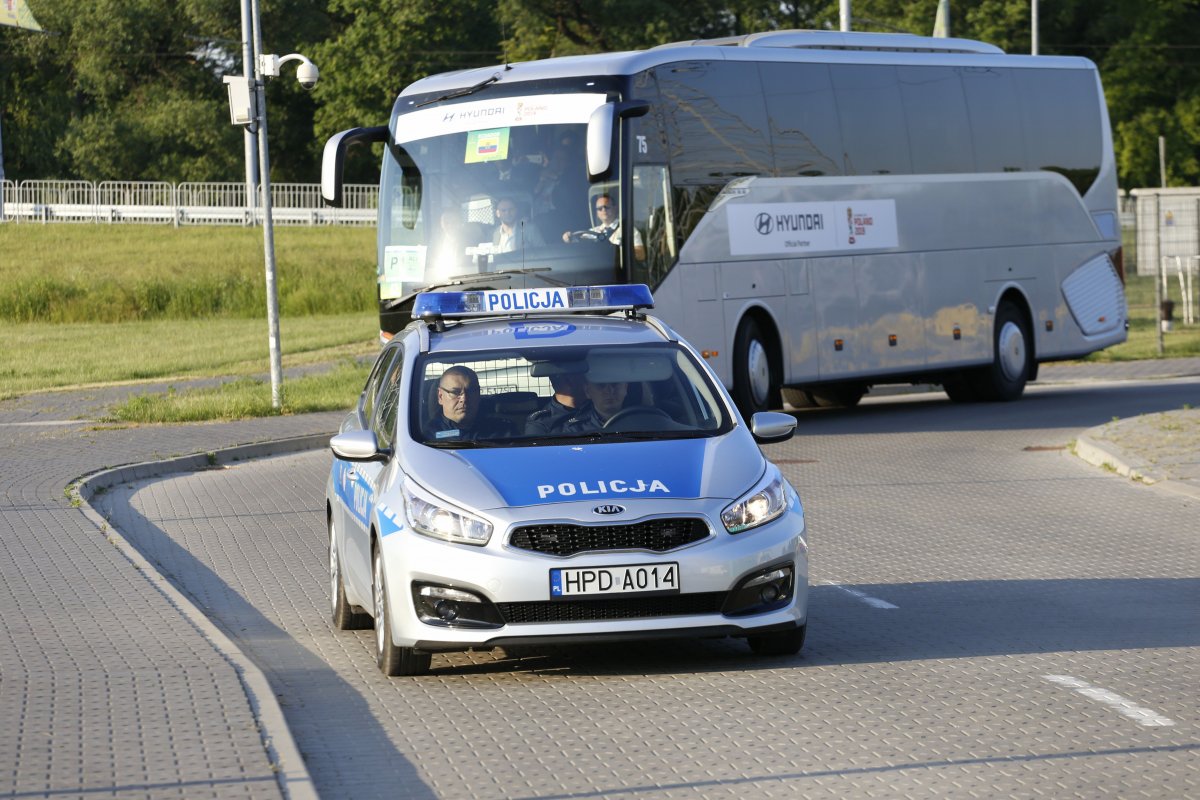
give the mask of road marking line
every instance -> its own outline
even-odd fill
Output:
[[[1073,690],[1080,694],[1109,706],[1124,716],[1143,726],[1152,727],[1162,727],[1175,725],[1174,721],[1151,710],[1137,705],[1131,701],[1106,689],[1092,685],[1073,676],[1057,675],[1045,675],[1044,679]]]
[[[824,584],[838,589],[860,600],[873,608],[882,609],[899,609],[897,606],[881,599],[870,596],[858,590],[847,587],[831,581],[826,581]]]

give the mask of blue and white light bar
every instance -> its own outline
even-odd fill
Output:
[[[653,307],[653,297],[647,285],[643,284],[566,287],[543,287],[520,289],[421,293],[417,295],[412,314],[414,319],[545,314],[557,314],[575,312],[609,312]]]

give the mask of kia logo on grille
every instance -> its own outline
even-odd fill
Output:
[[[593,508],[593,513],[600,515],[612,515],[624,513],[626,509],[622,506],[613,504],[607,504],[603,505],[599,505]]]

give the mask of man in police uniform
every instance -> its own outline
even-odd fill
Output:
[[[584,392],[589,401],[578,412],[563,423],[563,432],[572,433],[594,431],[602,429],[609,419],[621,410],[629,387],[627,382],[593,382],[590,377],[584,384]]]
[[[587,400],[585,393],[583,374],[586,370],[586,364],[582,362],[537,362],[531,368],[530,373],[532,377],[548,377],[554,390],[554,395],[546,406],[530,414],[526,421],[525,430],[527,435],[535,436],[559,433],[568,419],[580,411]]]
[[[480,416],[481,397],[478,377],[474,371],[462,365],[454,365],[445,370],[438,381],[437,394],[438,409],[426,424],[426,434],[429,439],[441,441],[470,440],[511,436],[511,431],[507,421]]]

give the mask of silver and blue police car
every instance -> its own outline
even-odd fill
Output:
[[[418,296],[413,322],[383,347],[357,405],[330,442],[334,457],[327,485],[330,588],[333,624],[339,629],[374,627],[377,664],[387,676],[428,671],[433,653],[503,646],[677,637],[744,637],[759,654],[795,654],[803,645],[807,616],[807,543],[802,505],[796,492],[758,444],[789,439],[796,420],[780,413],[756,413],[747,428],[723,387],[693,349],[661,322],[643,313],[654,304],[647,286],[624,285],[431,293]]]

